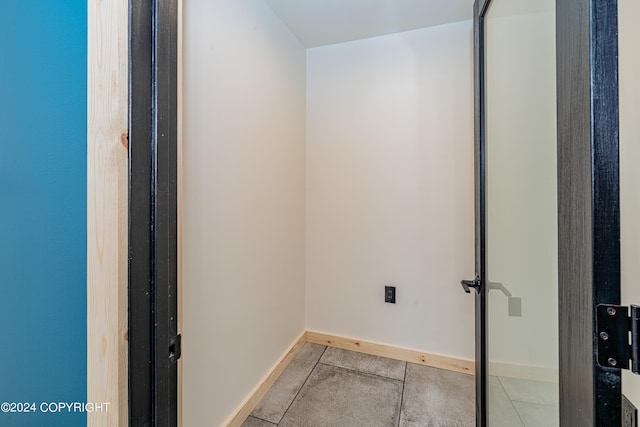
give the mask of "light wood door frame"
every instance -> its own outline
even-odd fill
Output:
[[[130,410],[129,401],[129,365],[128,278],[129,238],[128,234],[129,214],[128,188],[129,128],[129,48],[130,10],[131,2],[141,3],[137,0],[116,0],[107,2],[88,2],[87,26],[88,30],[88,61],[87,65],[88,87],[87,117],[88,121],[87,146],[87,229],[88,233],[87,254],[87,402],[109,402],[109,412],[88,414],[87,426],[121,427],[129,425]],[[182,1],[178,0],[178,34],[181,28],[181,11]],[[178,131],[178,181],[180,178],[180,140]],[[178,379],[178,407],[181,393]],[[173,44],[177,50],[180,41],[173,40]],[[180,321],[180,310],[177,314]]]
[[[128,395],[127,270],[128,239],[127,234],[128,212],[127,192],[128,124],[128,0],[114,0],[110,1],[89,1],[87,19],[88,34],[87,175],[87,402],[106,402],[110,403],[108,412],[87,413],[87,425],[91,427],[128,426]]]

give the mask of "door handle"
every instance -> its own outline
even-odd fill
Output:
[[[471,291],[471,287],[475,289],[477,293],[480,293],[481,283],[479,277],[477,277],[473,280],[463,280],[460,282],[463,288],[466,293],[470,293]]]
[[[510,291],[501,283],[492,282],[488,282],[488,287],[489,291],[492,290],[498,290],[502,292],[506,297],[512,297],[512,295]]]

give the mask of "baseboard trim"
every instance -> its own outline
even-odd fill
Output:
[[[247,419],[260,401],[266,394],[284,370],[306,342],[306,332],[303,332],[284,355],[280,359],[269,373],[264,378],[261,382],[251,393],[245,402],[241,406],[224,424],[227,427],[240,427],[243,422]]]
[[[469,374],[474,374],[475,368],[475,362],[471,360],[457,358],[424,352],[372,342],[311,331],[306,331],[306,341],[308,342],[374,355],[447,370]]]

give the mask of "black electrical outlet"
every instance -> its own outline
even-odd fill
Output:
[[[385,286],[385,302],[387,303],[391,303],[395,304],[396,302],[396,290],[395,286]]]

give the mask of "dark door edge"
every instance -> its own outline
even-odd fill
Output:
[[[129,426],[177,426],[177,360],[180,355],[180,340],[177,334],[177,0],[130,0],[129,7],[129,285]]]

